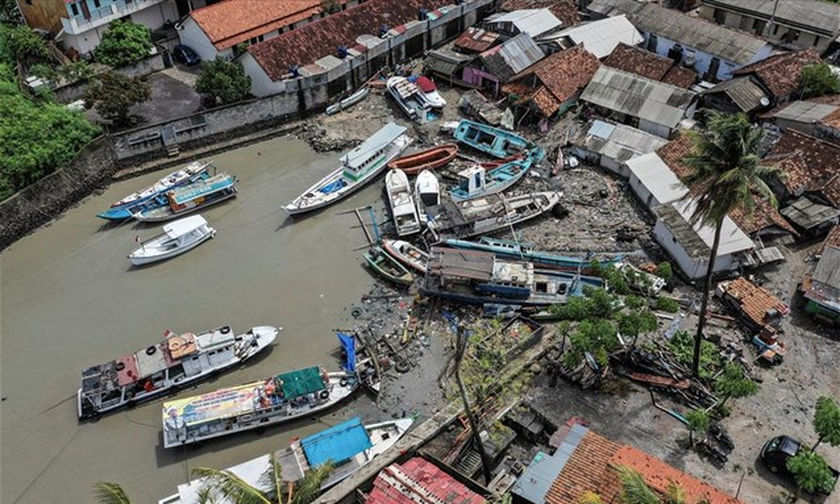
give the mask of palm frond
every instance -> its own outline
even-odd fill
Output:
[[[317,498],[321,492],[321,486],[333,472],[334,466],[330,461],[316,468],[309,470],[299,484],[296,489],[292,500],[292,504],[309,504]]]
[[[234,502],[238,504],[274,504],[270,498],[263,492],[259,489],[254,487],[234,474],[228,471],[204,467],[199,467],[192,470],[193,475],[206,479],[210,488]]]
[[[119,484],[106,482],[99,482],[94,485],[94,487],[97,500],[100,504],[130,504],[131,502],[124,490]]]
[[[619,478],[622,486],[621,499],[622,504],[660,504],[660,500],[646,483],[640,473],[626,466],[618,466]]]

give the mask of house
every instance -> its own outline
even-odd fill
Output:
[[[463,81],[463,72],[466,67],[472,63],[475,59],[474,55],[469,55],[454,51],[451,47],[442,47],[428,51],[426,57],[423,62],[424,68],[424,72],[430,73],[448,82],[451,87],[453,85],[472,86]]]
[[[835,226],[840,222],[840,210],[834,207],[816,202],[810,199],[806,196],[802,196],[793,201],[787,206],[781,209],[781,214],[797,228],[801,234],[807,237],[811,237],[818,236]]]
[[[539,38],[538,42],[544,45],[548,44],[553,45],[562,50],[582,44],[586,50],[600,59],[610,55],[619,43],[633,46],[642,42],[643,38],[633,25],[629,22],[625,16],[617,16],[585,23]]]
[[[586,126],[576,138],[572,139],[571,153],[589,162],[603,167],[627,179],[631,174],[627,164],[632,160],[654,151],[665,144],[666,140],[660,137],[626,125],[609,123],[596,118]]]
[[[677,64],[671,59],[656,54],[634,45],[619,43],[607,57],[601,61],[604,65],[641,76],[649,79],[687,89],[693,85],[698,77],[695,72]]]
[[[732,77],[732,72],[742,67],[762,60],[770,56],[773,47],[770,43],[746,33],[716,25],[708,21],[651,3],[642,3],[631,0],[595,0],[586,8],[595,16],[603,17],[624,14],[645,37],[644,48],[692,68],[707,80],[725,80]]]
[[[832,228],[827,234],[825,238],[814,252],[814,257],[819,258],[824,253],[827,248],[832,247],[840,248],[840,224]]]
[[[648,209],[653,210],[664,205],[668,205],[681,199],[689,192],[686,186],[656,152],[652,152],[627,161],[627,166],[629,173],[629,183],[634,193]]]
[[[782,130],[792,128],[805,134],[819,138],[821,133],[819,126],[822,125],[831,128],[839,115],[834,113],[840,110],[840,96],[832,95],[836,102],[822,102],[815,100],[795,101],[776,108],[760,116]]]
[[[840,173],[837,169],[840,164],[840,146],[833,143],[810,136],[793,129],[789,129],[781,135],[765,158],[765,162],[775,163],[783,174],[782,179],[774,181],[772,185],[780,202],[784,203],[790,199],[795,199],[806,194],[817,202],[840,208]]]
[[[226,0],[194,10],[176,26],[180,42],[192,48],[204,60],[212,60],[217,56],[234,57],[234,47],[255,44],[301,26],[325,14],[321,0],[288,0],[281,2],[266,2],[262,0]],[[356,5],[359,0],[336,0],[336,7],[342,9]]]
[[[813,272],[805,275],[799,287],[805,301],[805,310],[819,320],[835,323],[840,322],[840,249],[833,246],[827,246],[823,252]]]
[[[539,9],[546,8],[558,19],[559,19],[564,27],[570,27],[580,23],[580,15],[574,1],[568,0],[502,0],[499,10],[503,12],[509,12],[526,9]]]
[[[721,282],[717,285],[715,293],[722,301],[737,312],[749,330],[753,332],[759,332],[763,330],[773,331],[779,328],[783,317],[789,313],[789,308],[776,297],[766,289],[751,282],[744,277],[740,277],[734,280]]]
[[[776,1],[772,0],[702,0],[700,11],[701,16],[720,25],[751,32],[758,36],[771,40],[778,45],[788,48],[811,48],[822,54],[834,43],[840,30],[840,5],[830,2],[815,0]]]
[[[744,113],[750,115],[761,110],[767,110],[771,105],[771,100],[763,89],[749,77],[739,77],[720,82],[711,88],[703,91],[701,95],[704,106],[725,113]]]
[[[394,463],[381,470],[373,482],[373,487],[364,500],[364,504],[405,504],[430,503],[485,504],[488,500],[475,490],[479,489],[469,487],[430,461],[420,457],[414,457],[402,463]]]
[[[515,502],[537,504],[580,504],[586,493],[596,493],[605,504],[615,504],[619,502],[622,489],[619,470],[624,467],[638,473],[651,490],[660,496],[666,495],[669,487],[676,484],[686,492],[685,504],[743,504],[741,501],[671,466],[665,462],[634,447],[610,440],[575,422],[571,428],[561,427],[562,442],[552,455],[539,451],[510,490]]]
[[[127,18],[146,26],[151,30],[156,30],[168,23],[173,23],[188,12],[189,4],[171,0],[18,0],[18,5],[25,20],[30,27],[44,30],[55,36],[56,41],[61,43],[65,50],[86,56],[99,44],[102,36],[112,21]]]
[[[804,67],[821,61],[818,53],[811,48],[798,51],[784,53],[771,56],[763,60],[740,68],[732,73],[737,77],[749,76],[760,86],[765,90],[772,105],[777,106],[796,98],[795,96],[799,90],[799,77]]]
[[[552,54],[527,68],[509,81],[502,89],[510,98],[516,110],[524,109],[537,112],[541,118],[548,119],[556,113],[563,113],[577,103],[577,99],[600,65],[598,59],[582,46],[575,46],[574,48]]]
[[[501,89],[501,85],[532,65],[544,58],[545,54],[527,33],[522,33],[480,54],[476,64],[468,66],[463,70],[463,81],[470,85],[484,88],[492,91],[494,95],[498,95]]]
[[[695,93],[678,87],[644,78],[634,74],[601,65],[581,95],[581,99],[619,121],[665,138],[675,132],[683,119],[692,118],[695,110]]]
[[[465,31],[454,41],[452,49],[464,54],[479,54],[493,47],[496,43],[500,41],[500,34],[477,27],[470,27]]]
[[[558,18],[553,15],[549,9],[544,8],[540,9],[524,9],[511,12],[495,14],[487,18],[484,22],[484,27],[489,30],[498,33],[504,38],[509,38],[524,33],[535,39],[561,29],[564,25]]]

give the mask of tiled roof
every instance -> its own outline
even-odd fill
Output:
[[[475,27],[470,27],[455,40],[454,46],[464,52],[480,53],[488,49],[495,44],[499,37],[497,33]]]
[[[608,57],[603,60],[603,63],[608,66],[629,72],[657,81],[661,80],[673,65],[672,60],[640,48],[631,46],[621,43],[613,51]]]
[[[532,76],[539,80],[539,84],[530,96],[522,97],[520,101],[531,99],[543,114],[547,117],[556,112],[560,105],[571,98],[589,83],[600,64],[597,58],[579,45],[573,48],[555,53],[536,63],[514,78],[518,85],[510,87],[504,86],[503,90],[508,93],[522,94],[523,88],[521,84],[527,81]]]
[[[662,82],[684,88],[688,89],[697,81],[698,77],[696,73],[689,69],[674,65],[671,68],[661,80]]]
[[[279,81],[292,65],[305,66],[325,56],[335,54],[339,46],[355,47],[357,38],[363,34],[378,35],[380,27],[385,26],[392,28],[416,19],[420,8],[433,9],[449,4],[452,0],[369,0],[363,3],[249,47],[248,51],[273,81]]]
[[[779,168],[787,175],[782,179],[785,186],[792,194],[799,196],[804,190],[820,194],[834,206],[840,206],[840,173],[837,169],[840,164],[840,146],[818,139],[789,128],[779,139],[771,151],[767,159],[771,161],[777,160]]]
[[[789,308],[772,294],[763,288],[752,283],[742,276],[737,279],[720,284],[723,291],[730,297],[737,301],[743,314],[758,326],[763,326],[766,322],[766,315],[771,310],[775,310],[784,315],[789,312]]]
[[[838,109],[825,116],[819,120],[820,123],[835,129],[840,129],[840,109]]]
[[[414,504],[418,502],[456,504],[482,504],[486,502],[485,498],[472,491],[435,465],[419,457],[415,457],[402,464],[392,464],[381,471],[374,481],[373,487],[364,504]]]
[[[693,152],[693,144],[690,138],[685,134],[680,134],[665,145],[659,148],[656,152],[663,161],[667,164],[680,180],[684,180],[694,172],[693,168],[682,162],[682,158],[689,155]]]
[[[815,252],[816,255],[822,255],[825,250],[830,247],[840,248],[840,224],[832,228],[829,232],[826,237],[820,245]]]
[[[755,75],[760,81],[776,98],[786,97],[797,91],[799,84],[799,76],[803,67],[820,61],[819,54],[811,48],[799,51],[775,55],[763,60],[743,67],[732,73],[736,75]]]
[[[504,0],[500,7],[500,11],[513,11],[525,9],[534,9],[547,8],[562,22],[564,27],[569,27],[575,25],[580,21],[580,17],[577,8],[573,2],[569,0]]]

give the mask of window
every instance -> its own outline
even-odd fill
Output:
[[[94,5],[97,9],[101,7],[101,0],[93,0]]]
[[[720,24],[724,24],[726,16],[726,12],[723,10],[719,9],[715,9],[713,15],[713,16],[715,23]]]
[[[264,35],[259,35],[261,36],[251,38],[248,42],[250,44],[248,45],[253,45],[263,41],[264,39]]]
[[[779,30],[779,26],[778,24],[774,25],[773,34],[773,35],[777,35]]]
[[[75,1],[74,3],[69,4],[73,16],[78,16],[79,14],[79,10],[78,5]]]
[[[657,36],[653,34],[650,34],[648,38],[647,46],[647,50],[651,52],[656,52],[658,43]]]
[[[820,40],[819,36],[814,36],[813,45],[814,47],[818,46]]]
[[[756,19],[753,24],[753,30],[756,35],[762,35],[764,32],[766,26],[766,22],[762,20]]]

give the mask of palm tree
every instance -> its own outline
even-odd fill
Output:
[[[131,502],[124,490],[120,485],[114,483],[104,482],[99,482],[94,485],[97,501],[101,504],[131,504]]]
[[[480,435],[479,422],[474,412],[471,407],[467,391],[462,381],[461,374],[461,367],[468,339],[466,329],[460,325],[457,327],[455,363],[454,375],[467,419],[471,429],[474,442],[481,458],[483,473],[485,479],[485,483],[489,484],[492,476],[490,472],[490,460]]]
[[[779,173],[777,167],[762,165],[758,153],[759,145],[763,137],[763,130],[751,124],[743,114],[731,115],[713,114],[708,121],[708,128],[701,133],[688,132],[694,146],[693,153],[681,160],[694,169],[694,173],[687,177],[685,181],[692,189],[686,197],[694,200],[696,207],[691,217],[691,224],[699,223],[715,226],[714,239],[709,258],[694,346],[692,372],[695,377],[699,376],[700,347],[707,318],[706,312],[724,218],[732,211],[741,210],[751,219],[755,207],[757,197],[769,200],[772,205],[776,205],[776,198],[764,180]]]

